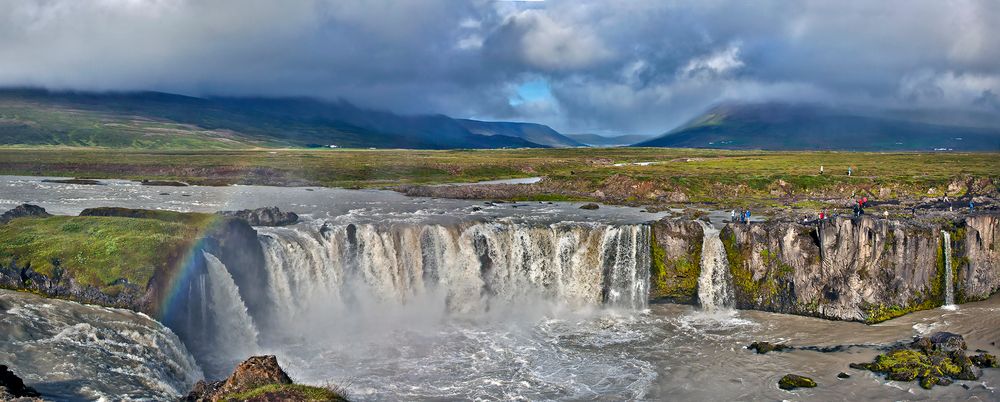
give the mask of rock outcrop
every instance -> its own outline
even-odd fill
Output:
[[[921,387],[929,389],[936,385],[949,385],[955,380],[976,380],[981,376],[980,368],[996,368],[996,358],[992,355],[984,353],[970,357],[966,355],[966,343],[961,335],[945,332],[937,332],[928,337],[918,337],[907,346],[899,347],[876,357],[872,363],[851,363],[851,368],[870,371],[886,375],[887,379],[897,381],[919,381]]]
[[[778,387],[784,390],[793,390],[799,388],[812,388],[817,386],[816,382],[809,377],[793,374],[788,374],[779,379]]]
[[[953,236],[953,250],[956,255],[953,259],[958,276],[956,297],[959,302],[982,300],[1000,291],[1000,214],[975,214],[965,219],[964,227],[956,228]]]
[[[40,396],[38,392],[32,388],[24,384],[22,379],[17,376],[5,365],[0,365],[0,400],[5,401],[33,401],[42,399],[34,399]]]
[[[294,384],[291,379],[278,363],[276,357],[272,355],[251,357],[236,367],[232,375],[226,379],[213,382],[199,381],[188,395],[181,400],[186,401],[228,401],[232,400],[251,401],[346,401],[344,397],[333,390]]]
[[[694,221],[685,219],[670,219],[666,218],[652,224],[651,259],[650,301],[655,301],[688,304],[696,304],[698,300],[697,288],[704,231],[701,225]]]
[[[221,211],[217,213],[221,215],[233,217],[245,220],[252,226],[284,226],[293,224],[298,222],[298,215],[293,212],[282,212],[276,207],[266,207],[252,210],[226,211]]]
[[[24,217],[47,217],[51,215],[45,211],[45,209],[35,205],[27,204],[23,204],[3,213],[0,217],[0,224],[4,224],[14,219]]]
[[[945,223],[889,220],[869,217],[855,218],[838,217],[822,223],[803,224],[787,221],[775,221],[727,226],[721,233],[732,273],[737,308],[814,316],[831,319],[860,321],[872,323],[882,321],[913,311],[941,306],[945,298],[945,251],[941,231],[951,232],[953,275],[958,302],[984,299],[1000,290],[1000,220],[997,215],[974,215],[962,221]]]

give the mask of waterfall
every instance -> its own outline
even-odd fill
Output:
[[[943,230],[941,231],[943,238],[943,247],[945,275],[945,295],[944,308],[951,309],[955,309],[954,294],[954,289],[952,268],[951,245],[951,238],[949,232]]]
[[[572,306],[603,305],[640,310],[648,305],[650,228],[644,225],[611,225],[586,223],[526,224],[503,221],[452,225],[390,224],[357,224],[258,228],[260,242],[264,251],[271,300],[276,301],[274,316],[284,320],[327,319],[338,311],[382,313],[393,306],[419,305],[453,314],[476,315],[494,310],[532,308],[548,303]]]
[[[213,362],[239,361],[257,351],[257,331],[232,277],[223,263],[213,255],[207,252],[203,252],[207,270],[207,294],[203,300],[207,300],[209,314],[203,315],[202,327],[211,329],[213,349],[210,353],[214,355]],[[202,281],[200,288],[204,292],[205,286]]]
[[[723,244],[719,235],[720,231],[704,221],[698,220],[704,230],[701,260],[701,270],[698,282],[698,290],[699,302],[703,310],[712,311],[731,309],[734,304],[730,269]]]

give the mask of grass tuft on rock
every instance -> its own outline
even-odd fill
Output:
[[[268,384],[248,391],[223,395],[218,399],[224,401],[239,401],[256,400],[267,401],[276,400],[299,401],[347,401],[347,399],[339,393],[329,388],[309,386],[298,384]]]

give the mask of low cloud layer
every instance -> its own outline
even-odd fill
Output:
[[[101,90],[154,90],[197,95],[307,96],[351,101],[360,105],[406,113],[443,113],[458,117],[539,121],[565,132],[661,133],[715,103],[730,100],[823,102],[855,107],[930,108],[1000,115],[1000,2],[990,0],[790,1],[547,1],[543,2],[477,1],[304,0],[283,2],[256,0],[187,1],[183,0],[30,0],[11,2],[0,9],[0,86],[38,86],[56,89]],[[544,96],[523,100],[520,87],[544,82]]]

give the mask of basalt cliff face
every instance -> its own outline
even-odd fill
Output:
[[[975,215],[962,220],[931,223],[870,218],[837,218],[821,223],[803,224],[779,221],[728,225],[721,234],[732,274],[737,308],[815,316],[829,319],[878,322],[914,311],[941,306],[945,303],[948,291],[945,284],[954,283],[954,300],[959,303],[985,299],[1000,289],[999,242],[1000,219],[995,215]]]
[[[650,300],[654,302],[666,302],[686,304],[698,304],[698,280],[701,269],[700,265],[704,231],[701,225],[691,219],[673,219],[668,218],[655,222],[652,227],[650,282]]]
[[[966,218],[964,227],[956,228],[955,231],[959,238],[952,240],[957,243],[954,249],[962,254],[957,259],[953,258],[956,264],[955,268],[958,275],[956,294],[959,302],[981,300],[987,298],[1000,290],[1000,215],[992,214],[988,215],[976,215]]]

